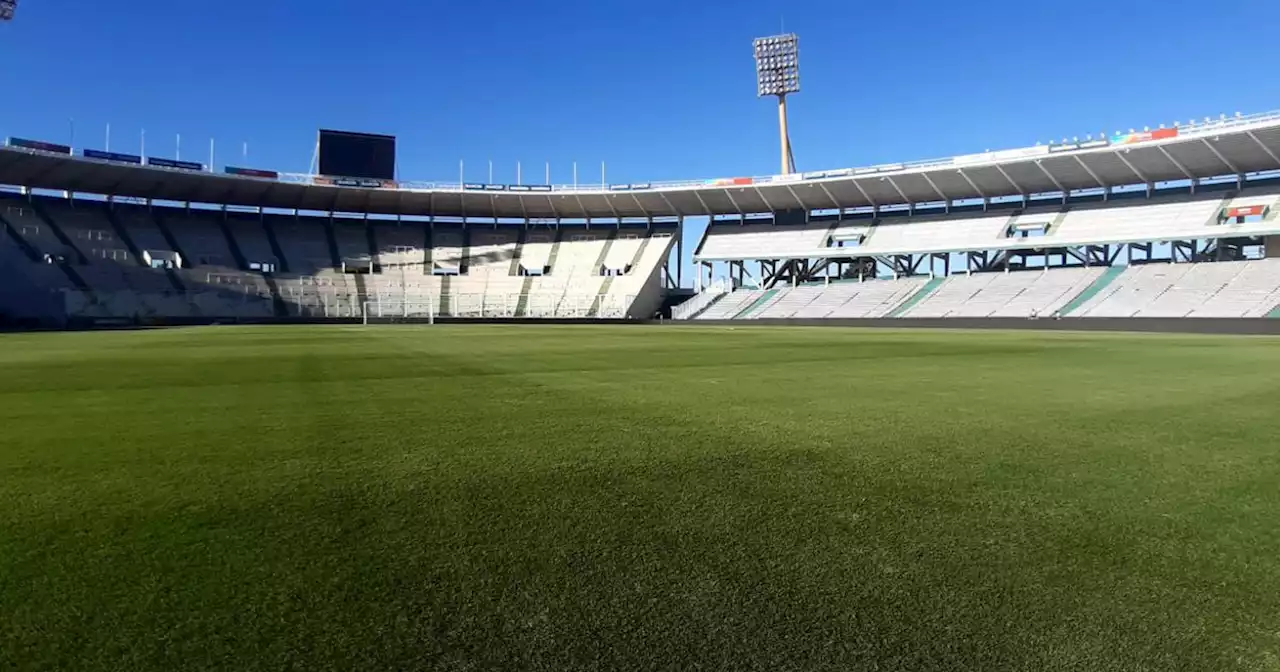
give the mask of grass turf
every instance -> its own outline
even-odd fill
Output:
[[[236,669],[829,670],[1280,670],[1280,340],[1268,338],[786,329],[550,327],[264,327],[0,336],[0,668],[110,670]]]

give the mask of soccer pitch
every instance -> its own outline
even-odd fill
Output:
[[[1280,339],[1212,336],[676,327],[326,327],[215,328],[0,336],[0,669],[155,670],[203,669],[656,670],[1278,670],[1280,654]]]

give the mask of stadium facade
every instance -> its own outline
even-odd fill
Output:
[[[13,138],[0,151],[0,273],[0,309],[11,318],[49,322],[413,318],[646,319],[685,284],[682,269],[692,264],[695,296],[674,309],[678,318],[1147,316],[1154,317],[1275,317],[1280,298],[1280,112],[928,161],[785,175],[642,184],[546,185],[417,182],[284,173],[129,155]],[[705,236],[692,252],[681,245],[688,218],[711,218]]]

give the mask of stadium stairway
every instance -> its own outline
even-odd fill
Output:
[[[607,276],[602,284],[598,294],[593,300],[591,305],[586,316],[592,318],[598,317],[602,301],[609,292],[614,280],[614,276]]]
[[[3,228],[5,233],[9,236],[27,259],[33,263],[43,263],[42,256],[29,241],[22,237],[4,216],[0,212],[0,224]]]
[[[527,240],[528,233],[527,228],[522,228],[517,235],[517,240],[513,250],[508,272],[509,277],[516,277],[520,276],[520,264],[523,254],[524,246]]]
[[[324,219],[324,231],[330,259],[331,267],[335,270],[340,270],[342,267],[342,255],[340,254],[333,224],[332,217]]]
[[[452,315],[450,296],[451,276],[447,275],[439,275],[440,283],[440,295],[438,299],[437,315]]]
[[[464,227],[461,232],[462,244],[461,243],[460,257],[458,261],[458,271],[459,275],[464,275],[468,273],[471,262],[472,231],[471,227]]]
[[[693,320],[711,308],[729,294],[727,291],[711,298],[706,304],[689,315],[686,319]]]
[[[765,292],[757,299],[735,315],[731,319],[747,319],[754,313],[766,305],[779,293],[780,289],[770,289]]]
[[[372,271],[380,272],[382,270],[372,268],[379,265],[380,253],[380,247],[377,240],[375,228],[366,221],[364,228],[366,240],[366,245]]]
[[[151,208],[149,212],[162,236],[171,250],[181,256],[185,267],[190,267],[198,265],[192,258],[187,255],[183,247],[175,236],[164,215],[159,209]]]
[[[223,235],[227,248],[230,252],[235,262],[237,269],[244,272],[249,272],[248,262],[241,248],[226,221],[225,216],[217,218],[217,224]],[[162,225],[162,231],[168,230],[168,227]],[[163,218],[159,218],[158,221],[163,223]]]
[[[616,229],[610,231],[601,250],[594,263],[594,272],[598,274],[601,272],[608,257],[609,251],[618,235],[618,230]],[[602,289],[601,293],[605,293]]]
[[[1070,315],[1110,285],[1125,272],[1127,267],[1114,266],[1109,268],[1106,272],[1063,307],[1060,312],[1063,316]]]
[[[627,274],[637,272],[649,244],[656,244],[652,236],[645,236],[638,246],[627,266]],[[589,313],[589,317],[598,317],[602,302],[608,295],[614,283],[615,276],[610,276],[605,279]],[[615,230],[597,262],[597,267],[603,268],[613,243],[617,238],[618,233]]]
[[[79,265],[89,265],[89,260],[84,253],[67,235],[60,225],[50,216],[39,201],[34,200],[30,203],[39,220],[45,224],[58,240],[65,250],[75,255],[76,259],[75,263]]]
[[[266,217],[262,217],[261,222],[272,253],[276,260],[277,268],[277,272],[284,273],[289,273],[289,264],[270,219]]]
[[[114,209],[113,204],[109,203],[104,206],[105,217],[112,229],[115,236],[123,243],[135,262],[139,266],[145,267],[146,265],[142,252],[128,232],[125,226],[122,225]]]
[[[925,284],[914,294],[908,298],[901,304],[890,312],[887,317],[894,318],[901,317],[922,301],[931,295],[946,281],[946,277],[935,277]]]
[[[513,253],[509,270],[509,276],[516,277],[521,276],[521,263],[523,259],[525,247],[528,240],[528,228],[519,231],[516,247]],[[514,317],[523,317],[527,315],[529,296],[534,283],[534,277],[524,277],[521,287],[520,294],[517,298],[517,303],[513,311]]]
[[[129,233],[127,227],[120,220],[114,208],[109,203],[105,211],[106,218],[118,239],[125,244],[127,249],[141,267],[147,267],[142,251],[137,245]],[[175,269],[165,268],[164,272],[169,283],[175,291],[185,294],[186,288]],[[186,266],[190,263],[188,258],[178,248],[170,236],[165,236],[166,243],[170,245],[170,250],[178,254]]]
[[[430,275],[433,269],[433,232],[432,225],[427,225],[423,227],[423,270],[425,274]]]
[[[553,275],[555,272],[556,260],[558,256],[560,247],[563,240],[563,229],[557,228],[554,237],[550,252],[548,256],[547,267]]]

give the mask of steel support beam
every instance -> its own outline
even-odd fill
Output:
[[[834,209],[835,209],[843,215],[844,209],[836,198],[831,193],[824,183],[820,182],[817,185],[831,201]]]
[[[1123,163],[1143,182],[1148,185],[1153,182],[1140,171],[1124,156],[1128,152],[1127,151],[1119,151],[1115,152],[1115,156]]]
[[[650,220],[652,220],[652,216],[644,207],[639,200],[638,196],[635,192],[631,192],[631,196],[637,207],[643,215]]]
[[[957,169],[957,173],[970,185],[979,196],[985,200],[989,198],[981,188],[965,173],[963,169]]]
[[[796,201],[799,208],[807,213],[811,211],[811,210],[798,195],[795,191],[792,184],[787,184],[785,188],[793,197]]]
[[[1156,145],[1156,149],[1181,171],[1186,178],[1192,182],[1193,192],[1196,179],[1191,172],[1186,169],[1181,162],[1177,161],[1163,146]]]
[[[1110,189],[1107,184],[1104,183],[1093,170],[1084,163],[1081,157],[1077,154],[1072,154],[1075,160],[1098,185],[1100,188],[1104,189],[1104,201],[1109,194]]]
[[[1001,174],[1023,197],[1024,201],[1029,199],[1029,193],[1016,182],[998,162],[994,165]]]
[[[1042,164],[1041,160],[1038,159],[1033,162],[1041,171],[1055,186],[1062,194],[1064,203],[1068,197],[1068,191],[1063,186]]]
[[[732,197],[731,190],[725,188],[724,193],[730,201],[737,212],[745,221],[745,213],[735,199]]]
[[[927,172],[922,174],[922,176],[934,191],[944,203],[946,211],[949,212],[951,200],[944,194],[936,184],[928,175]]]
[[[754,186],[753,189],[761,199],[770,212],[776,213],[777,211],[771,204],[767,198],[762,192],[758,186]]]
[[[710,217],[714,217],[714,213],[707,205],[697,190],[693,190],[692,192],[695,197],[704,208],[704,214]]]
[[[673,205],[666,195],[662,190],[658,190],[657,192],[667,206],[675,213],[682,218],[686,215],[681,211],[673,206]]]
[[[1246,135],[1264,151],[1271,159],[1277,163],[1280,163],[1280,156],[1260,141],[1252,131],[1247,131]]]
[[[1240,175],[1241,171],[1209,142],[1207,138],[1201,138],[1201,143],[1205,145],[1215,156],[1235,174]]]
[[[871,198],[864,188],[861,186],[860,181],[855,179],[852,182],[861,194],[876,213],[878,213],[880,206],[875,200]]]
[[[886,176],[881,179],[886,180],[900,196],[905,204],[907,204],[909,213],[914,213],[914,202],[906,196],[891,176]]]

